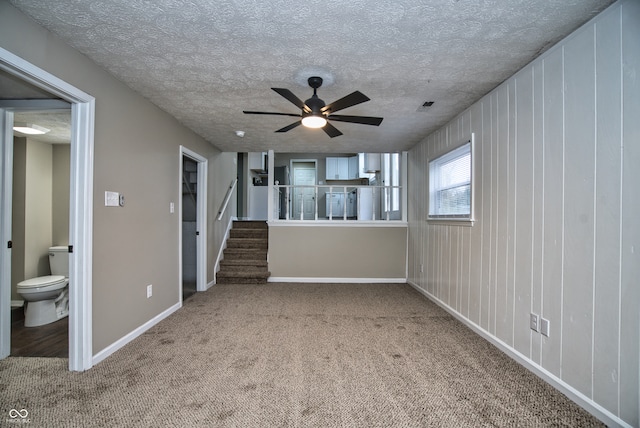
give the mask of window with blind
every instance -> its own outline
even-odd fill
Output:
[[[430,190],[429,205],[429,219],[472,220],[472,184],[471,180],[472,158],[471,141],[468,142],[429,162],[429,186]]]

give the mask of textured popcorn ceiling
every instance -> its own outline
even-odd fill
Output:
[[[10,0],[11,3],[212,143],[224,151],[331,152],[382,152],[408,149],[491,90],[546,49],[613,2],[609,0],[351,0],[154,0]],[[253,110],[298,113],[297,108],[269,88],[288,88],[304,101],[313,93],[305,78],[313,74],[329,77],[330,83],[319,89],[319,95],[327,104],[358,89],[372,99],[368,102],[343,110],[339,114],[385,117],[380,127],[337,122],[332,123],[345,134],[331,140],[324,132],[299,127],[285,134],[272,132],[296,120],[286,116],[245,116],[241,110]],[[436,101],[428,110],[418,111],[424,101]],[[245,130],[245,138],[237,138],[235,130]]]

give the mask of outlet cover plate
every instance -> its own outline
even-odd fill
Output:
[[[540,331],[544,336],[549,337],[550,331],[550,324],[549,320],[542,318],[540,318]]]

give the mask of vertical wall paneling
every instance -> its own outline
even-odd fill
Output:
[[[468,250],[469,274],[469,309],[468,318],[478,325],[480,325],[480,307],[482,300],[482,260],[483,256],[482,239],[482,228],[477,224],[473,227],[469,228],[470,242]],[[478,141],[481,139],[483,103],[477,103],[471,109],[471,116],[469,133],[473,132],[474,139],[473,146],[472,171],[474,179],[474,186],[473,190],[474,200],[474,210],[473,217],[478,218],[480,212],[482,212],[483,200],[483,192],[481,167],[482,155],[482,144]]]
[[[541,315],[550,321],[551,331],[550,338],[542,337],[542,350],[541,365],[555,375],[561,377],[562,310],[563,264],[563,209],[564,121],[563,49],[556,49],[543,60],[544,74],[544,112],[543,116],[544,126],[543,143],[544,149],[544,177],[543,188],[544,206],[543,265],[543,279]]]
[[[523,359],[541,375],[611,425],[640,426],[640,285],[640,191],[640,0],[621,0],[538,58],[411,150],[412,168],[410,192],[418,192],[412,202],[411,215],[420,220],[412,223],[410,251],[418,253],[411,258],[413,283],[473,325],[495,343],[514,352],[515,359]],[[475,222],[471,227],[425,222],[428,205],[428,161],[474,133],[473,172]],[[529,329],[529,314],[533,312],[550,321],[549,337]]]
[[[507,186],[508,192],[507,197],[508,201],[507,212],[507,252],[506,267],[507,271],[506,280],[506,296],[507,300],[506,325],[506,331],[507,343],[512,347],[514,342],[515,321],[514,317],[516,292],[515,291],[515,249],[516,239],[515,230],[517,223],[517,218],[515,215],[515,203],[516,187],[518,186],[517,173],[517,166],[515,161],[517,153],[516,137],[516,88],[515,81],[511,81],[508,86],[509,90],[508,95],[508,149],[507,172]]]
[[[496,188],[495,211],[496,238],[495,245],[495,275],[494,279],[495,295],[495,335],[506,343],[512,343],[509,325],[510,324],[509,315],[511,304],[507,283],[508,247],[508,229],[509,185],[508,166],[509,155],[509,96],[510,86],[506,84],[497,89],[497,112],[496,125],[497,157],[496,176],[497,184]]]
[[[607,14],[595,27],[596,83],[596,165],[595,212],[596,228],[595,232],[594,301],[593,374],[593,398],[607,408],[618,411],[618,352],[610,352],[619,349],[619,315],[620,255],[620,224],[621,154],[621,96],[620,17],[616,14]]]
[[[490,327],[491,289],[491,276],[492,268],[491,245],[492,241],[491,234],[492,227],[491,215],[493,186],[492,173],[492,158],[493,153],[491,129],[491,116],[492,108],[491,97],[486,97],[483,102],[483,125],[481,135],[481,142],[478,143],[481,148],[482,154],[482,163],[479,168],[482,176],[483,195],[482,204],[482,210],[476,227],[481,227],[482,231],[482,245],[483,249],[482,253],[483,263],[482,262],[481,317],[480,326],[487,331],[491,331]]]
[[[624,1],[621,7],[623,67],[622,74],[622,107],[623,111],[622,131],[623,153],[622,178],[622,216],[621,299],[620,318],[621,322],[620,341],[620,413],[627,420],[632,421],[635,426],[640,426],[639,404],[640,398],[638,392],[640,364],[639,359],[640,345],[640,312],[638,305],[640,298],[639,280],[640,276],[640,193],[637,186],[640,181],[640,127],[638,123],[640,116],[640,33],[640,1]]]
[[[542,307],[544,234],[544,119],[544,72],[543,61],[533,63],[532,69],[533,73],[533,91],[532,100],[533,104],[532,127],[533,136],[532,140],[533,164],[533,180],[532,185],[533,199],[531,212],[533,224],[532,233],[532,252],[531,265],[532,275],[531,298],[531,312],[541,315]],[[542,336],[529,330],[531,337],[531,350],[532,360],[537,364],[541,364],[542,346]],[[522,152],[524,143],[519,147]],[[525,119],[521,116],[521,120]]]
[[[515,136],[516,140],[515,166],[514,207],[515,230],[514,237],[514,286],[515,290],[514,321],[514,348],[531,359],[531,343],[532,331],[529,327],[529,316],[532,305],[532,247],[534,226],[533,225],[533,191],[532,187],[534,182],[533,170],[534,166],[533,146],[533,71],[529,69],[522,72],[515,79],[516,101],[514,107],[516,114]]]
[[[591,396],[593,308],[594,209],[595,163],[595,67],[593,26],[566,43],[564,50],[564,83],[565,89],[564,118],[565,135],[564,196],[563,296],[562,331],[562,378],[586,395]]]

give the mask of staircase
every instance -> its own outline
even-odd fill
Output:
[[[268,227],[265,221],[234,221],[220,265],[220,270],[216,275],[216,284],[257,284],[266,283],[270,274],[267,263],[268,237]]]

